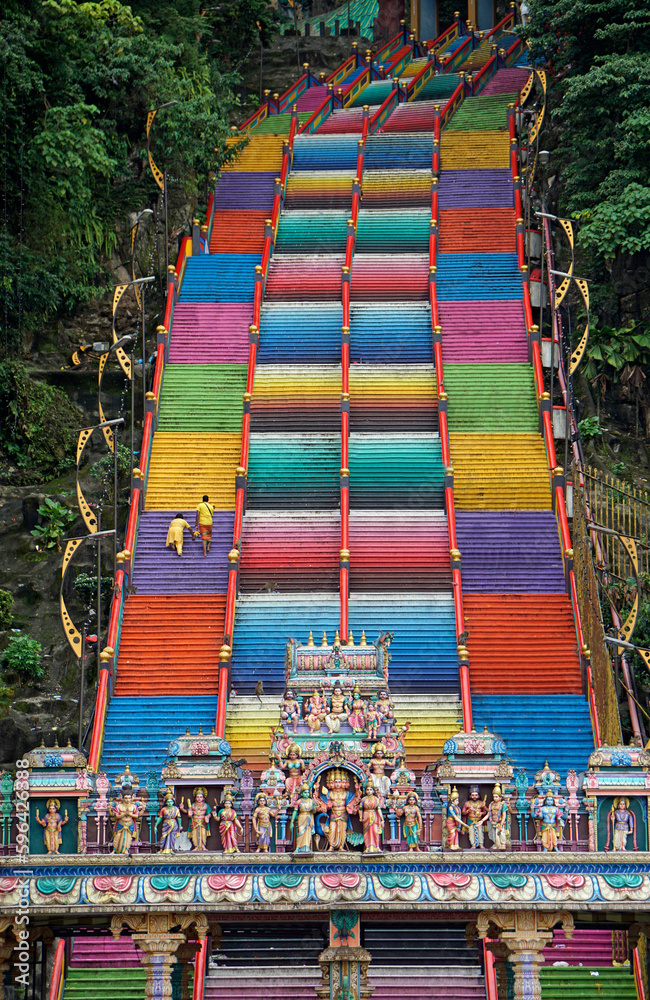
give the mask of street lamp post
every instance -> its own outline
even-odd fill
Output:
[[[159,167],[155,164],[150,151],[150,136],[153,123],[158,112],[164,109],[180,103],[175,100],[164,103],[148,113],[146,123],[147,153],[150,167],[155,181],[163,194],[165,218],[165,273],[167,274],[169,262],[168,255],[168,210],[167,187],[167,176],[166,171],[161,171]]]

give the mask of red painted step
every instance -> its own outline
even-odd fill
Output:
[[[471,684],[473,692],[487,694],[579,694],[583,692],[571,604],[566,594],[516,594],[506,595],[464,594],[465,625],[469,633]]]
[[[224,627],[226,595],[129,596],[125,605],[121,636],[115,694],[119,696],[160,695],[211,695],[217,692],[219,663],[218,654]]]
[[[516,218],[514,209],[506,208],[463,208],[461,209],[442,209],[439,214],[439,245],[441,253],[498,252],[516,252]]]
[[[270,215],[270,211],[260,210],[228,211],[215,211],[210,243],[210,253],[262,253],[264,244],[264,237],[265,221]]]

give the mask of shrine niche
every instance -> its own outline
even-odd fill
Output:
[[[583,784],[585,803],[589,816],[589,849],[609,852],[648,851],[648,807],[650,795],[650,753],[641,747],[632,746],[601,746],[589,757],[589,768],[585,774]]]
[[[279,724],[273,733],[269,767],[261,776],[260,789],[276,807],[286,806],[289,817],[289,839],[295,838],[295,853],[310,853],[315,850],[336,851],[363,849],[365,853],[381,853],[386,845],[407,842],[410,849],[417,850],[423,834],[415,774],[406,766],[404,739],[410,724],[398,725],[388,683],[389,650],[394,634],[386,631],[369,644],[364,631],[357,646],[351,633],[345,646],[337,633],[331,646],[325,634],[319,647],[310,632],[307,644],[291,639],[286,650],[286,691],[281,703]]]

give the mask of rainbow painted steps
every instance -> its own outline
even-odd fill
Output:
[[[157,433],[164,432],[221,432],[240,433],[243,409],[242,395],[246,387],[247,366],[228,364],[211,365],[191,364],[167,364],[165,371]]]
[[[164,547],[168,528],[177,511],[163,511],[143,511],[140,516],[133,572],[133,580],[138,596],[149,595],[199,594],[226,593],[228,577],[228,563],[226,554],[232,545],[234,513],[230,511],[214,511],[212,543],[208,556],[204,557],[200,539],[192,540],[185,531],[182,558],[178,556],[174,549]],[[193,507],[181,513],[193,529],[196,515]],[[131,598],[127,598],[127,608]]]
[[[543,766],[544,760],[548,758],[550,766],[565,776],[569,769],[583,770],[587,767],[588,759],[594,748],[592,729],[588,705],[584,696],[560,694],[480,694],[472,693],[473,718],[475,727],[480,732],[486,724],[490,731],[497,733],[505,741],[510,759],[519,767],[524,767],[531,778]],[[516,648],[508,653],[511,660],[516,657]]]
[[[539,424],[532,367],[528,364],[494,364],[484,362],[480,364],[444,364],[445,388],[449,394],[448,413],[449,425],[455,433],[475,432],[480,433],[537,433]]]
[[[484,363],[524,363],[528,361],[528,344],[521,301],[495,301],[445,302],[439,304],[439,315],[442,328],[444,364],[474,363],[480,357]]]
[[[224,510],[234,509],[234,472],[239,463],[241,440],[241,433],[220,433],[157,432],[153,440],[145,506],[147,510],[195,509],[202,495],[207,493],[217,509]]]
[[[457,662],[453,599],[449,592],[400,592],[351,593],[349,606],[350,628],[358,642],[363,629],[371,642],[388,625],[395,631],[395,639],[391,648],[390,686],[393,693],[451,693],[457,691]],[[281,693],[284,689],[284,672],[286,645],[290,637],[306,642],[310,628],[317,638],[325,631],[331,639],[339,625],[339,599],[337,593],[261,593],[241,596],[238,602],[234,633],[233,685],[240,694],[252,694],[259,679],[263,681],[266,693]]]
[[[519,510],[515,511],[457,511],[456,516],[457,539],[462,558],[463,594],[547,593],[566,595],[563,565],[556,521],[552,511]]]
[[[185,732],[189,725],[191,732],[198,732],[200,727],[209,734],[215,726],[218,699],[215,687],[213,693],[186,697],[177,695],[167,696],[114,697],[110,704],[106,723],[102,766],[110,780],[123,771],[126,763],[130,763],[131,771],[142,779],[154,771],[158,776],[168,756],[169,743]]]
[[[452,465],[454,469],[454,492],[456,509],[461,511],[490,510],[549,510],[551,506],[545,447],[542,439],[538,433],[456,433],[450,432],[450,448]]]
[[[575,968],[552,968],[540,966],[540,975],[543,1000],[637,1000],[637,993],[634,979],[628,968],[591,968],[587,967]]]
[[[174,311],[169,351],[169,365],[182,364],[217,364],[230,363],[246,365],[249,351],[249,327],[253,319],[253,303],[204,303],[186,302],[177,304]]]

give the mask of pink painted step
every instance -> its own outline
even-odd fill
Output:
[[[370,985],[374,986],[373,1000],[393,1000],[397,996],[404,996],[411,1000],[481,1000],[485,1000],[485,983],[478,967],[456,966],[437,966],[427,967],[414,964],[403,966],[370,967],[368,977]]]
[[[75,937],[70,964],[70,968],[102,968],[106,967],[121,968],[140,968],[141,964],[138,952],[131,937],[122,937],[116,941],[112,937],[102,936]]]
[[[515,93],[521,90],[527,81],[530,71],[524,68],[516,67],[499,69],[493,78],[489,81],[481,91],[481,97],[486,96],[510,93]]]
[[[448,301],[439,303],[439,313],[442,330],[443,361],[447,363],[473,363],[482,362],[519,363],[528,361],[528,351],[522,302],[513,300],[492,300],[488,301]]]
[[[550,967],[556,962],[566,962],[571,966],[600,967],[611,967],[613,963],[613,940],[612,931],[606,930],[576,929],[572,940],[566,939],[562,930],[555,929],[553,941],[544,951],[545,966]],[[618,961],[628,956],[622,954],[624,947],[622,932],[613,932],[620,936],[619,947],[617,951]]]
[[[246,363],[248,359],[249,327],[253,318],[253,303],[201,303],[179,302],[175,307],[172,325],[169,353],[169,362],[202,364],[213,363]]]
[[[231,1000],[234,994],[238,1000],[279,1000],[314,1000],[315,996],[314,988],[321,981],[320,971],[310,967],[296,967],[256,966],[255,968],[227,967],[211,969],[205,981],[204,1000]]]
[[[303,93],[297,100],[297,112],[302,112],[315,111],[322,105],[328,95],[327,87],[319,85],[313,86]]]

